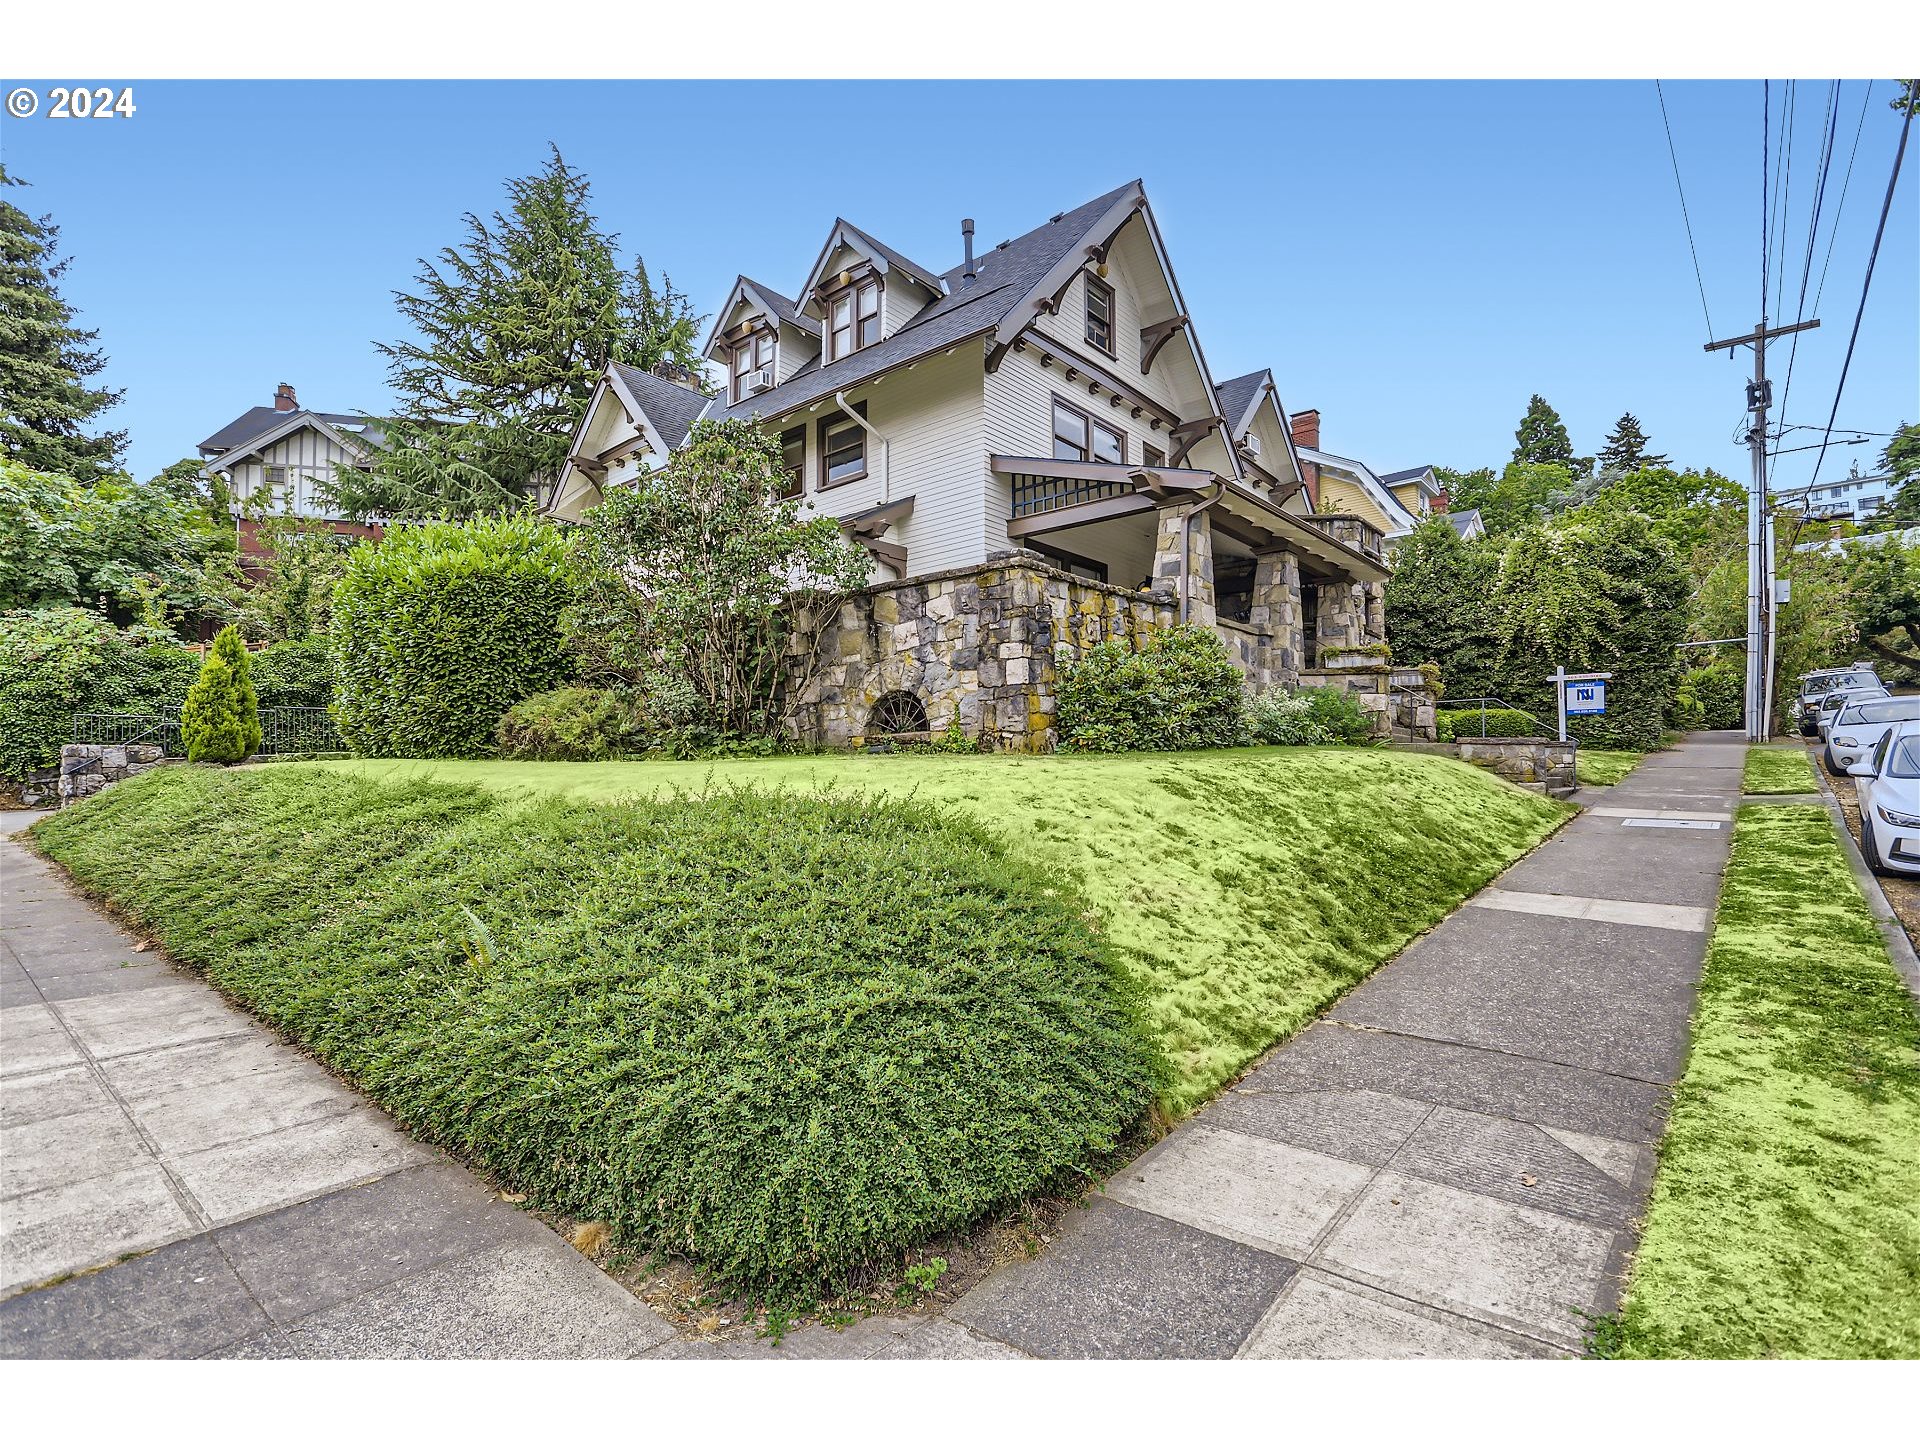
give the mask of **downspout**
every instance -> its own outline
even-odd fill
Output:
[[[881,504],[890,503],[890,445],[885,436],[848,404],[844,392],[835,392],[834,401],[841,411],[858,423],[879,446],[882,489]]]
[[[1188,622],[1191,590],[1190,559],[1191,528],[1194,518],[1215,504],[1224,496],[1226,485],[1225,480],[1217,480],[1213,494],[1207,499],[1188,509],[1182,521],[1180,619],[1182,624]]]

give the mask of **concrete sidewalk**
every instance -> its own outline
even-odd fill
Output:
[[[999,1270],[951,1308],[943,1325],[1035,1356],[1518,1357],[1580,1354],[1587,1314],[1613,1311],[1649,1191],[1670,1087],[1684,1070],[1693,997],[1728,851],[1745,750],[1739,736],[1699,736],[1647,760],[1625,781],[1115,1179],[1036,1262]]]
[[[0,1293],[0,1356],[619,1357],[641,1353],[672,1336],[671,1326],[535,1219],[502,1202],[464,1169],[405,1137],[371,1104],[222,1000],[208,985],[135,943],[23,847],[0,835]],[[0,830],[17,830],[37,815],[3,812]]]

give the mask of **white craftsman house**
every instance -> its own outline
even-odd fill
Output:
[[[271,406],[254,406],[199,444],[204,477],[224,479],[234,508],[244,556],[260,553],[255,537],[259,516],[289,515],[323,522],[344,540],[379,536],[379,525],[348,521],[333,505],[324,484],[340,464],[364,469],[382,441],[378,425],[363,416],[311,411],[301,407],[291,384],[280,383]]]
[[[1306,466],[1269,371],[1215,383],[1142,184],[1134,181],[975,255],[972,221],[962,222],[963,260],[941,273],[916,263],[846,220],[836,221],[793,295],[742,275],[719,311],[704,353],[727,379],[713,398],[622,365],[609,366],[590,403],[549,509],[574,520],[645,468],[661,465],[701,418],[750,418],[781,443],[789,493],[840,522],[873,555],[875,583],[842,612],[843,632],[811,686],[801,728],[825,743],[956,726],[1013,748],[1051,745],[1053,666],[1087,644],[1187,619],[1217,628],[1256,688],[1341,679],[1385,711],[1395,681],[1379,663],[1386,535],[1415,521],[1387,487],[1365,508],[1323,487],[1338,457]]]

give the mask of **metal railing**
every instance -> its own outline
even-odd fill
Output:
[[[185,753],[178,710],[160,714],[78,713],[73,717],[73,743],[112,745],[145,743],[161,745],[164,755],[181,756]],[[263,736],[259,755],[307,754],[338,752],[346,748],[326,707],[263,707],[259,712]],[[90,760],[75,769],[77,773],[99,762]]]
[[[1499,736],[1489,736],[1487,728],[1489,711],[1496,710],[1521,715],[1533,728],[1529,735],[1510,738],[1558,739],[1557,728],[1548,725],[1536,716],[1498,696],[1449,698],[1438,701],[1437,707],[1468,707],[1455,717],[1453,732],[1456,738],[1464,736],[1472,738],[1506,738]],[[1476,724],[1478,728],[1465,728]]]

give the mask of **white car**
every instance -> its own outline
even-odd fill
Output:
[[[1814,714],[1816,733],[1823,743],[1829,728],[1835,718],[1845,706],[1862,700],[1891,698],[1890,693],[1876,683],[1871,687],[1851,687],[1834,689],[1818,700]]]
[[[1920,695],[1909,696],[1852,698],[1835,713],[1826,730],[1823,758],[1828,773],[1837,776],[1845,774],[1853,763],[1870,755],[1888,729],[1898,722],[1920,720]]]
[[[1846,668],[1812,672],[1802,678],[1799,695],[1793,710],[1803,736],[1811,737],[1816,734],[1819,709],[1822,699],[1836,691],[1859,688],[1876,690],[1885,689],[1876,672],[1869,665],[1857,664]]]
[[[1849,773],[1855,776],[1862,824],[1862,848],[1869,867],[1879,874],[1894,876],[1920,876],[1920,721],[1905,721],[1889,729],[1870,756],[1851,767]]]

